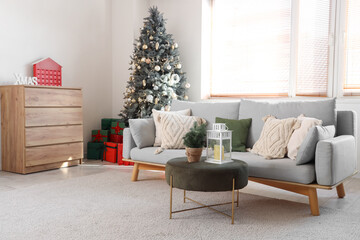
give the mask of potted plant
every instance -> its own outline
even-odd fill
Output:
[[[186,147],[186,153],[188,160],[188,162],[196,162],[200,161],[200,160],[205,142],[206,132],[206,124],[204,124],[198,125],[196,121],[193,126],[190,130],[184,137],[183,140],[184,140],[184,144]]]

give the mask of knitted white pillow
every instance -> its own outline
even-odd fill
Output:
[[[302,113],[297,119],[301,122],[301,126],[293,132],[287,145],[288,154],[287,152],[287,154],[289,158],[295,160],[297,156],[299,149],[301,145],[308,133],[310,129],[311,128],[318,125],[322,125],[322,120],[320,120],[315,118],[305,117]]]
[[[190,116],[191,114],[191,109],[187,109],[178,111],[161,111],[153,109],[152,110],[152,115],[154,120],[156,131],[155,135],[155,139],[154,146],[161,146],[162,140],[162,129],[159,116],[161,114],[179,114],[187,116]]]
[[[194,126],[194,122],[197,122],[199,125],[207,122],[205,120],[199,117],[193,116],[187,116],[176,114],[166,114],[160,113],[160,117],[162,132],[162,139],[161,148],[166,149],[177,149],[186,148],[183,142],[183,138],[187,132],[189,132],[190,128]]]
[[[275,158],[284,158],[287,151],[287,145],[292,133],[296,128],[300,127],[300,122],[297,118],[277,119],[273,116],[269,115],[263,118],[264,124],[260,137],[256,143],[255,143],[251,152],[258,154],[268,159]]]

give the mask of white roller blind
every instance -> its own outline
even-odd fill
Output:
[[[290,57],[291,15],[291,0],[284,0],[214,0],[212,10],[212,53],[211,96],[242,95],[265,95],[272,96],[283,95],[287,96],[289,91]]]
[[[344,95],[360,95],[360,0],[347,0],[346,8],[346,12],[345,41],[345,65],[344,63],[345,71],[345,76],[343,88],[344,92]]]
[[[328,83],[329,49],[330,16],[331,2],[330,0],[298,0],[298,13],[297,40],[297,57],[296,80],[296,95],[326,96]]]

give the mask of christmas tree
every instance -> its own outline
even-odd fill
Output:
[[[186,100],[189,98],[185,95],[186,89],[190,87],[190,84],[186,82],[185,74],[182,70],[178,48],[178,44],[173,40],[172,35],[166,33],[165,24],[165,20],[162,13],[158,11],[157,7],[151,7],[149,10],[150,16],[144,19],[144,25],[141,29],[141,33],[139,39],[135,40],[133,54],[131,57],[130,68],[131,72],[124,97],[125,101],[124,106],[124,110],[121,111],[120,115],[126,123],[128,119],[137,118],[143,118],[151,116],[153,108],[159,110],[170,110],[170,105],[173,99]]]

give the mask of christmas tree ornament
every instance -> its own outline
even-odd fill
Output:
[[[174,43],[174,48],[178,48],[178,44],[176,43]]]
[[[184,100],[188,100],[188,96],[186,94],[184,97]]]
[[[185,86],[185,88],[189,89],[191,87],[190,83],[186,83]]]
[[[153,96],[151,95],[147,95],[146,97],[146,101],[152,103],[153,101]]]
[[[186,99],[187,83],[185,74],[182,70],[179,54],[179,51],[175,50],[178,47],[174,40],[172,35],[167,33],[165,27],[165,19],[155,6],[149,9],[149,16],[144,19],[144,27],[141,29],[139,38],[135,40],[129,70],[131,70],[130,77],[127,83],[127,87],[124,92],[125,99],[123,109],[120,114],[124,122],[128,124],[128,119],[151,117],[153,107],[158,110],[170,110],[170,106],[173,99]]]

